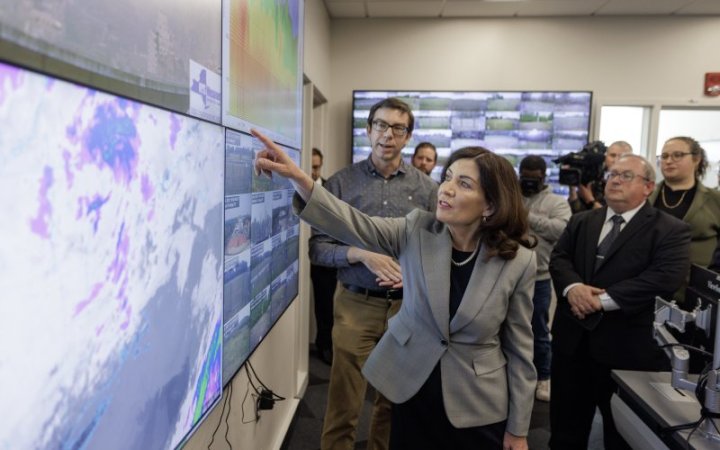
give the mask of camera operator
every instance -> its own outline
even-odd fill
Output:
[[[595,180],[585,184],[578,184],[576,190],[576,186],[570,186],[570,193],[568,199],[571,209],[573,213],[600,208],[605,205],[604,196],[604,190],[605,184],[603,179]],[[605,153],[604,169],[603,172],[608,171],[621,155],[627,153],[632,153],[632,148],[630,144],[624,141],[615,141],[607,149]]]

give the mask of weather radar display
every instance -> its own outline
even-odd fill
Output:
[[[222,394],[223,189],[224,137],[221,127],[0,63],[0,210],[4,211],[0,226],[0,334],[3,344],[0,348],[0,409],[7,413],[0,423],[0,449],[172,449],[178,446]]]

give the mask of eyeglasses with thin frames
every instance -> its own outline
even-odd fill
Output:
[[[635,174],[631,171],[627,171],[619,172],[615,171],[605,172],[604,180],[609,181],[614,178],[618,177],[619,181],[628,183],[632,181],[637,177],[642,179],[646,181],[650,181],[649,179],[640,175]]]
[[[674,162],[680,161],[683,157],[687,156],[692,154],[692,152],[684,152],[676,151],[678,152],[667,153],[663,153],[657,157],[660,160],[665,161],[669,158]]]
[[[404,137],[409,132],[408,127],[398,124],[392,125],[384,121],[378,119],[373,121],[372,122],[372,129],[381,133],[384,133],[388,128],[392,128],[392,134],[397,137]]]

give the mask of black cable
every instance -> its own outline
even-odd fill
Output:
[[[232,389],[232,384],[231,382],[229,386],[228,399],[228,412],[225,418],[226,429],[225,434],[225,440],[228,445],[230,450],[232,450],[232,445],[228,438],[229,429],[229,425],[228,421],[230,413],[231,413],[232,401],[231,399],[233,390]]]
[[[660,432],[660,436],[666,436],[671,433],[692,428],[685,442],[685,448],[690,450],[690,441],[695,433],[706,420],[710,420],[716,431],[720,434],[720,430],[715,423],[713,419],[720,417],[720,415],[707,410],[704,404],[705,396],[705,391],[709,377],[712,368],[711,363],[707,363],[699,375],[695,390],[695,396],[701,408],[700,414],[701,418],[694,422],[663,428]],[[670,344],[666,346],[674,346],[674,344]]]
[[[700,426],[704,420],[704,419],[701,418],[698,422],[696,426],[691,430],[686,441],[686,450],[691,450],[690,443],[690,441],[692,437],[695,432]]]
[[[257,374],[249,359],[247,361],[247,365],[260,385],[273,396],[275,401],[280,401],[285,400],[285,398],[277,394],[264,384]],[[261,393],[256,390],[257,394],[261,395]],[[249,375],[248,373],[248,378],[250,378]]]
[[[217,432],[218,432],[219,428],[222,423],[222,421],[225,411],[225,409],[228,403],[229,393],[228,394],[224,400],[220,418],[216,427],[212,435],[212,438],[208,446],[208,450],[211,450],[211,446],[213,445],[215,438]]]
[[[661,344],[660,348],[675,347],[680,347],[700,353],[711,358],[713,357],[713,354],[703,349],[689,345],[680,343],[670,343],[662,345]]]
[[[259,416],[257,412],[257,403],[256,406],[256,416],[254,420],[252,420],[246,421],[245,418],[244,405],[247,399],[247,397],[250,391],[250,387],[248,385],[245,395],[241,404],[241,410],[242,412],[241,421],[244,425],[245,424],[256,422],[259,418]],[[249,384],[252,385],[252,382],[248,376],[248,378]]]

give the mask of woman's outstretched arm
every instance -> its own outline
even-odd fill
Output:
[[[255,162],[255,168],[257,173],[264,173],[269,176],[273,173],[277,174],[288,179],[292,182],[293,186],[303,200],[307,201],[311,195],[314,183],[311,177],[302,171],[284,151],[268,138],[256,130],[252,129],[251,133],[265,145],[265,148],[257,154]]]

